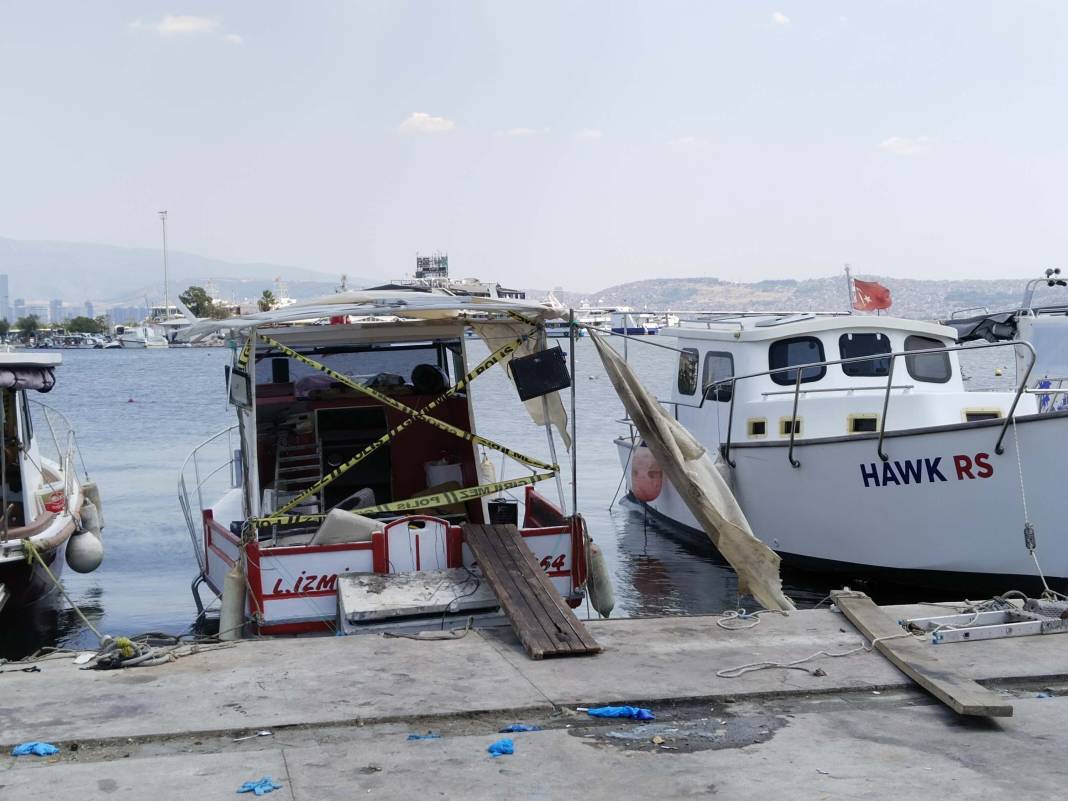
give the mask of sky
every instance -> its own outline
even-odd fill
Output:
[[[1060,2],[604,2],[264,2],[0,2],[0,237],[158,246],[158,209],[168,209],[169,247],[227,260],[289,264],[333,274],[397,278],[412,271],[416,252],[447,251],[454,275],[584,291],[650,277],[712,276],[737,281],[834,275],[848,261],[859,273],[918,278],[1029,277],[1066,260],[1068,169],[1068,5]]]

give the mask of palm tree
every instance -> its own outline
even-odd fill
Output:
[[[268,289],[263,291],[262,296],[257,301],[258,308],[262,311],[266,312],[272,309],[277,305],[277,301],[272,291]]]

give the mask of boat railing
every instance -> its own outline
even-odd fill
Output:
[[[228,427],[207,438],[191,450],[180,468],[178,482],[178,497],[201,571],[206,571],[206,563],[202,543],[202,513],[205,508],[204,498],[205,490],[211,483],[214,488],[220,475],[225,473],[228,483],[226,489],[240,485],[242,477],[236,467],[241,464],[235,456],[234,432],[239,427],[235,424]],[[219,492],[210,496],[218,497],[224,487],[218,486]],[[225,454],[219,452],[225,444]]]
[[[731,458],[732,431],[737,384],[742,381],[796,371],[793,390],[782,393],[793,395],[788,454],[789,464],[798,469],[802,464],[794,456],[799,403],[802,395],[819,390],[802,389],[802,380],[807,370],[825,368],[829,366],[888,360],[885,384],[880,387],[857,387],[846,386],[825,390],[847,392],[859,389],[879,388],[883,391],[882,413],[879,418],[877,454],[884,463],[889,458],[884,449],[887,416],[892,389],[910,390],[911,385],[893,384],[895,362],[899,357],[911,358],[963,351],[973,351],[1000,347],[1023,348],[1030,354],[1030,360],[1019,381],[1010,407],[1000,427],[994,450],[999,455],[1004,453],[1003,441],[1022,395],[1027,391],[1028,381],[1037,358],[1035,348],[1029,342],[1012,340],[1001,342],[946,346],[939,348],[900,351],[834,360],[826,360],[795,365],[726,378],[704,385],[699,409],[709,397],[721,394],[721,390],[729,388],[730,393],[726,440],[722,448],[723,456],[731,467],[737,466]]]
[[[40,411],[39,419],[43,420],[48,431],[48,436],[38,436],[38,450],[46,457],[52,460],[62,471],[64,478],[64,496],[70,497],[67,485],[69,476],[71,480],[75,480],[79,463],[85,480],[90,478],[81,452],[76,433],[68,418],[60,411],[40,401],[31,399],[30,403]]]

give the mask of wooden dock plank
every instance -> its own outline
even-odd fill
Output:
[[[464,524],[463,528],[465,540],[477,559],[488,582],[496,593],[507,616],[529,655],[536,660],[550,656],[579,655],[597,653],[600,647],[566,604],[522,540],[519,530],[513,525]]]
[[[526,632],[526,638],[519,635],[530,656],[536,659],[543,658],[546,653],[551,653],[567,646],[555,636],[555,627],[547,624],[530,606],[525,584],[510,567],[508,557],[502,552],[496,539],[481,531],[475,536],[479,543],[480,551],[473,546],[468,536],[468,543],[472,548],[489,583],[496,593],[510,621],[518,633],[521,629]]]
[[[571,642],[577,641],[583,648],[600,650],[599,646],[560,595],[519,534],[515,537],[501,537],[500,541],[515,559],[529,562],[530,571],[523,574],[525,580],[546,613],[546,619],[556,624],[558,635]]]
[[[971,679],[950,671],[943,665],[933,649],[937,647],[915,637],[900,637],[904,632],[901,626],[862,593],[838,591],[831,593],[834,602],[868,641],[876,641],[874,647],[915,682],[959,714],[972,716],[1007,717],[1013,714],[1012,705]]]

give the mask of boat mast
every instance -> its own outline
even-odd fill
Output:
[[[158,212],[161,220],[162,228],[162,243],[163,247],[162,251],[163,265],[164,291],[163,322],[167,320],[169,309],[169,291],[166,238],[166,226],[167,210],[162,210]]]

